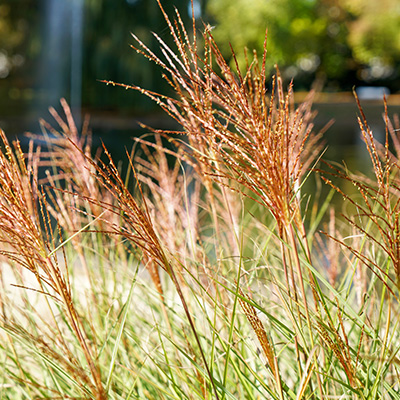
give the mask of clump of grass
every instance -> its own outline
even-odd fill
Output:
[[[205,178],[211,179],[222,188],[232,188],[253,199],[268,210],[273,216],[277,225],[277,235],[282,241],[281,251],[288,294],[297,303],[302,302],[310,333],[312,327],[304,280],[297,249],[299,245],[304,249],[307,259],[311,257],[306,238],[300,210],[300,189],[305,172],[321,150],[318,135],[313,135],[308,102],[296,110],[291,110],[292,85],[285,97],[280,76],[274,77],[270,99],[267,95],[265,62],[266,58],[266,43],[260,66],[256,56],[243,75],[236,62],[236,74],[222,57],[207,26],[204,35],[204,59],[199,59],[196,36],[190,40],[178,12],[175,24],[170,21],[168,16],[164,14],[177,48],[176,54],[158,37],[166,62],[162,60],[136,38],[142,48],[137,50],[162,67],[168,75],[167,79],[179,97],[169,98],[132,86],[122,86],[142,91],[154,100],[182,125],[188,138],[191,158]],[[315,308],[319,306],[316,283],[312,273],[308,270],[309,283],[314,295]],[[212,69],[215,61],[219,71]],[[238,188],[232,187],[232,182],[237,182]],[[294,265],[286,261],[293,258]],[[312,348],[314,338],[310,335]],[[290,243],[291,248],[282,244]],[[278,96],[275,102],[275,90]]]
[[[84,330],[72,298],[68,272],[62,269],[55,249],[59,229],[52,229],[49,212],[46,208],[45,194],[39,189],[36,170],[32,165],[28,170],[25,163],[24,155],[18,143],[15,144],[15,154],[12,150],[3,131],[0,131],[4,149],[0,154],[1,171],[0,176],[0,241],[2,245],[1,255],[13,263],[27,270],[36,277],[39,289],[32,289],[21,284],[21,289],[33,290],[43,295],[49,304],[48,311],[55,325],[51,327],[51,333],[56,335],[57,340],[46,341],[29,333],[23,325],[16,323],[15,319],[8,316],[6,299],[2,299],[3,309],[3,329],[10,340],[10,346],[14,347],[13,339],[19,339],[43,357],[49,357],[58,366],[53,369],[53,373],[67,376],[75,384],[99,399],[106,398],[96,360],[96,350],[88,342],[88,333]],[[64,341],[63,332],[66,328],[72,332],[85,361],[80,359],[70,351],[68,343]],[[21,374],[18,378],[27,386],[36,384],[30,378],[30,373],[15,359]],[[65,319],[64,323],[57,322],[57,312],[50,304],[61,310]],[[35,165],[35,156],[33,156],[33,165]],[[50,333],[46,337],[51,338]]]
[[[0,326],[4,339],[0,344],[0,357],[4,372],[0,386],[0,394],[6,398],[175,399],[209,399],[398,398],[399,383],[398,284],[399,279],[398,240],[398,136],[385,111],[386,143],[377,144],[360,108],[360,127],[371,158],[374,177],[366,178],[332,166],[330,174],[356,185],[362,203],[329,180],[329,171],[323,178],[351,204],[354,213],[339,221],[328,199],[308,224],[308,198],[303,185],[322,155],[321,135],[313,132],[311,98],[296,108],[293,104],[293,83],[285,93],[278,69],[269,86],[265,67],[266,45],[260,62],[255,54],[242,72],[232,52],[232,68],[222,57],[207,25],[202,36],[198,38],[194,20],[190,35],[183,24],[178,11],[172,21],[159,4],[177,48],[171,49],[156,35],[164,58],[158,58],[139,38],[136,50],[160,66],[177,97],[169,97],[129,85],[108,83],[138,90],[153,99],[183,127],[178,133],[151,129],[155,140],[135,139],[143,154],[128,153],[129,171],[120,171],[105,147],[103,159],[93,155],[86,122],[80,134],[66,102],[62,101],[65,118],[52,109],[58,128],[44,122],[45,149],[31,147],[25,155],[17,143],[13,150],[2,133],[3,149],[0,153],[0,213],[1,265]],[[324,229],[324,212],[328,213],[328,224]],[[27,279],[27,273],[36,279],[35,285]],[[47,311],[38,311],[41,299]],[[315,232],[320,224],[326,235]],[[389,138],[395,143],[391,153]]]

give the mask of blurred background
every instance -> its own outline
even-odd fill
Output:
[[[129,45],[135,43],[129,32],[134,33],[157,53],[158,46],[151,32],[157,32],[165,42],[171,43],[171,36],[155,0],[0,0],[0,126],[10,136],[39,129],[38,118],[50,119],[47,109],[50,105],[59,108],[59,99],[64,96],[72,107],[78,121],[85,112],[91,114],[91,124],[94,135],[115,143],[117,132],[121,141],[134,135],[138,128],[136,121],[140,120],[157,128],[172,128],[173,122],[164,117],[152,102],[140,94],[104,84],[99,81],[103,79],[129,84],[133,83],[148,89],[168,93],[168,88],[162,79],[160,68],[132,50]],[[299,100],[314,84],[323,92],[315,101],[317,130],[334,117],[336,122],[326,135],[332,151],[342,154],[342,144],[349,148],[360,142],[357,127],[355,102],[351,91],[354,86],[362,99],[369,122],[379,132],[384,132],[382,117],[383,108],[382,93],[389,95],[389,115],[400,111],[400,2],[396,0],[367,1],[363,0],[194,0],[194,10],[199,31],[205,22],[213,26],[213,34],[226,58],[230,59],[230,42],[236,52],[240,63],[244,64],[244,46],[262,53],[265,29],[268,28],[268,69],[273,73],[274,65],[278,64],[286,83],[293,79]],[[176,6],[189,25],[191,16],[190,0],[164,0],[163,5],[171,17]]]

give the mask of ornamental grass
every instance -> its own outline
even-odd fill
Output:
[[[88,120],[77,128],[66,100],[61,100],[62,111],[49,110],[55,122],[41,122],[42,136],[34,136],[25,152],[18,142],[11,144],[1,131],[0,174],[0,358],[2,366],[0,396],[6,399],[331,399],[399,399],[399,290],[400,286],[399,169],[400,145],[398,117],[390,119],[385,101],[383,124],[387,127],[385,143],[377,142],[358,101],[360,131],[370,158],[372,172],[366,176],[324,159],[323,133],[313,130],[312,92],[304,103],[296,106],[293,97],[294,83],[285,88],[278,67],[272,79],[266,71],[266,38],[263,55],[247,54],[246,70],[240,69],[233,49],[231,63],[223,58],[209,26],[204,24],[201,36],[195,24],[187,31],[178,12],[170,18],[158,2],[175,45],[171,48],[156,34],[161,57],[135,36],[134,49],[158,65],[174,93],[173,97],[136,86],[106,81],[111,85],[137,90],[154,100],[181,128],[175,131],[148,128],[149,133],[134,140],[133,150],[126,154],[128,168],[122,170],[105,147],[93,149]],[[305,181],[312,179],[320,180],[315,193],[306,193]],[[327,185],[328,195],[319,194],[322,179]],[[347,192],[348,182],[357,190]]]

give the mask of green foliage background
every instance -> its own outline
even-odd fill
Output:
[[[359,81],[372,84],[385,81],[385,85],[393,85],[394,90],[400,89],[394,82],[399,72],[398,66],[400,59],[400,7],[399,1],[389,0],[382,2],[369,2],[354,0],[212,0],[207,3],[207,12],[216,24],[213,34],[227,56],[229,55],[229,42],[236,50],[246,46],[261,52],[265,27],[268,31],[269,68],[276,63],[285,71],[286,78],[296,77],[296,83],[309,84],[316,77],[322,78],[329,87],[347,89]],[[244,64],[244,55],[238,54],[239,61]]]

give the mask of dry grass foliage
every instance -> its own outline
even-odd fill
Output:
[[[70,352],[68,343],[64,342],[62,329],[58,323],[54,309],[49,304],[48,311],[56,324],[52,329],[58,340],[56,350],[41,339],[31,335],[22,325],[14,325],[13,318],[8,315],[6,300],[2,298],[4,331],[9,335],[13,332],[24,336],[27,342],[35,343],[46,354],[50,355],[54,362],[60,363],[85,390],[89,390],[99,399],[106,398],[99,371],[95,361],[97,349],[93,348],[88,342],[87,334],[84,330],[72,298],[68,270],[61,267],[56,250],[56,243],[61,232],[51,226],[50,216],[44,192],[40,190],[37,177],[36,161],[39,153],[29,158],[34,161],[32,166],[28,169],[25,163],[25,157],[17,141],[14,154],[3,131],[0,134],[4,147],[4,151],[0,153],[0,163],[1,167],[0,178],[0,239],[2,246],[1,254],[10,262],[31,272],[36,278],[40,289],[33,289],[20,285],[22,289],[38,291],[51,302],[59,305],[69,327],[73,332],[84,355],[85,360],[84,364]]]
[[[386,141],[382,146],[376,142],[360,106],[360,128],[371,159],[374,177],[355,176],[331,164],[323,179],[344,197],[355,213],[338,220],[329,200],[319,206],[329,214],[309,213],[303,185],[322,155],[321,134],[313,133],[312,93],[304,104],[294,107],[292,83],[285,94],[279,70],[269,83],[266,67],[266,39],[263,54],[249,56],[246,71],[240,71],[233,50],[231,63],[224,60],[207,24],[199,38],[195,22],[189,35],[177,10],[172,21],[158,2],[176,47],[172,49],[155,33],[163,55],[162,59],[137,38],[134,49],[159,65],[177,97],[168,97],[136,86],[106,82],[145,93],[182,126],[180,131],[151,130],[154,140],[143,137],[135,140],[142,153],[128,154],[128,171],[120,171],[105,147],[94,154],[87,122],[78,130],[66,101],[61,102],[65,117],[51,108],[57,127],[42,121],[43,135],[34,137],[25,155],[18,142],[12,147],[1,131],[0,176],[1,323],[0,359],[5,368],[0,389],[5,398],[172,399],[257,399],[399,398],[398,292],[400,279],[399,121],[390,122],[385,109]],[[337,178],[353,183],[362,202],[342,190]],[[46,311],[37,311],[36,299],[41,298]],[[307,227],[323,225],[323,235]]]

